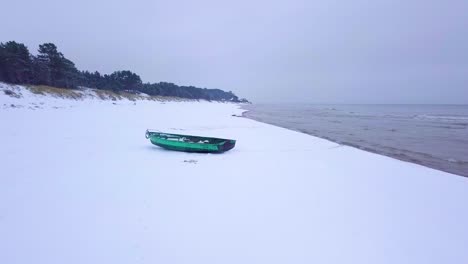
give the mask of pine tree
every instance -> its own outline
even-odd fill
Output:
[[[32,63],[31,56],[27,47],[23,44],[11,41],[4,43],[0,43],[0,76],[1,80],[12,83],[30,83],[32,79]]]
[[[48,73],[44,72],[44,77],[50,76],[49,77],[50,80],[48,84],[53,86],[69,88],[74,88],[78,85],[79,77],[79,73],[75,66],[73,62],[64,57],[62,53],[58,52],[57,48],[54,44],[50,43],[46,43],[39,46],[39,54],[37,58],[38,60],[38,65],[47,65]]]

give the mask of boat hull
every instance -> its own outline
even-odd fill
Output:
[[[221,153],[230,150],[235,147],[236,141],[231,139],[212,138],[187,135],[171,134],[156,132],[147,132],[146,136],[150,141],[154,145],[170,150],[187,152],[204,153]]]

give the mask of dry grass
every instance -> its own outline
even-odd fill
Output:
[[[77,90],[68,89],[52,87],[51,86],[39,85],[28,85],[26,86],[25,86],[28,90],[35,94],[46,95],[51,95],[55,97],[71,99],[80,100],[78,99],[83,99],[84,95]]]
[[[44,95],[50,95],[54,97],[61,98],[77,100],[82,100],[89,96],[96,97],[102,100],[107,100],[116,101],[125,99],[136,102],[137,101],[142,101],[146,100],[151,101],[159,101],[163,102],[168,101],[175,101],[179,102],[186,101],[193,101],[193,100],[175,97],[157,96],[149,96],[138,94],[131,93],[127,92],[121,92],[117,93],[112,91],[106,90],[90,89],[87,91],[92,91],[91,95],[88,95],[84,90],[78,89],[72,89],[60,88],[42,85],[27,85],[26,88],[31,92],[35,94]]]
[[[99,90],[95,89],[97,90],[93,90],[96,94],[101,100],[109,100],[116,101],[117,99],[117,94],[111,91],[101,90]]]

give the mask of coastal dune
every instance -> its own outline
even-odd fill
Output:
[[[0,143],[0,263],[393,263],[468,263],[468,182],[466,178],[371,153],[300,133],[239,117],[243,111],[237,104],[209,102],[112,101],[51,99],[46,96],[28,97],[26,101],[39,107],[21,106],[25,99],[12,97],[2,92],[0,96]],[[168,132],[237,139],[236,148],[223,154],[196,154],[168,151],[150,144],[143,134],[149,128]]]

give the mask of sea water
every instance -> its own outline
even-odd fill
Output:
[[[355,147],[365,150],[459,175],[468,176],[468,105],[328,105],[306,104],[255,104],[244,107],[248,111],[243,115],[249,118],[327,139],[341,144]]]

